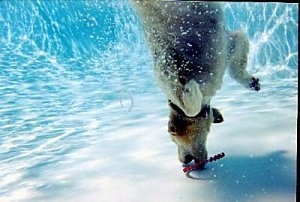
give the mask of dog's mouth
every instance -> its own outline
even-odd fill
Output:
[[[194,157],[192,155],[188,154],[184,157],[184,162],[182,163],[186,164],[190,163],[193,159],[194,161]]]
[[[206,147],[200,146],[197,150],[193,150],[193,149],[188,151],[182,148],[180,149],[179,147],[179,160],[184,164],[188,164],[194,161],[194,163],[198,163],[207,159],[207,152],[205,148]]]
[[[188,166],[188,164],[192,162],[194,160],[195,165],[196,164],[204,161],[205,160],[201,161],[197,160],[190,154],[187,154],[184,159],[184,160],[183,164],[187,166]],[[203,165],[199,165],[198,167],[199,169],[203,169],[205,165],[204,163]]]

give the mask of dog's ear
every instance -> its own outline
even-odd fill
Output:
[[[169,117],[168,127],[168,131],[170,134],[175,136],[178,135],[180,136],[185,134],[186,130],[187,130],[188,122],[185,118],[177,114],[173,114],[171,113]]]
[[[218,109],[214,108],[212,108],[213,117],[213,121],[211,122],[216,123],[220,123],[224,121],[222,114],[220,113]]]

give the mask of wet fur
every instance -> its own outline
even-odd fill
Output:
[[[260,90],[259,80],[251,75],[246,71],[249,46],[247,35],[241,31],[231,32],[225,28],[222,9],[219,3],[195,1],[184,1],[132,0],[132,3],[143,26],[146,38],[151,49],[154,63],[154,74],[161,88],[166,95],[169,101],[170,110],[169,121],[169,132],[173,141],[177,144],[178,148],[179,160],[184,163],[187,163],[193,159],[196,161],[202,161],[207,157],[206,142],[207,136],[209,132],[211,123],[219,123],[223,121],[223,117],[217,109],[209,108],[211,100],[221,86],[225,71],[228,67],[231,77],[249,89]],[[203,117],[202,111],[207,107],[209,109]]]

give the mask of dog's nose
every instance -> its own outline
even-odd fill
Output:
[[[194,158],[192,155],[189,154],[185,156],[184,164],[187,164],[191,162]]]

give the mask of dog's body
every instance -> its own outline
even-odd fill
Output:
[[[247,36],[241,32],[230,32],[225,29],[223,13],[221,7],[218,3],[195,1],[171,1],[149,0],[132,0],[133,5],[137,12],[145,31],[146,37],[153,54],[154,62],[154,74],[161,88],[168,98],[170,105],[170,112],[169,131],[174,142],[178,145],[179,159],[182,162],[187,163],[193,159],[196,161],[202,161],[207,157],[206,144],[206,139],[210,126],[211,122],[222,122],[222,116],[217,109],[210,109],[210,102],[212,98],[221,87],[224,74],[227,67],[229,68],[230,75],[241,84],[250,89],[254,89],[258,91],[260,87],[258,80],[251,76],[246,70],[249,47]]]

